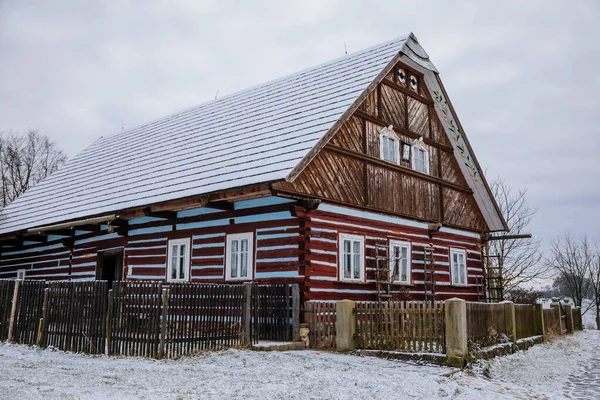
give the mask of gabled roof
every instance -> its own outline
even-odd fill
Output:
[[[224,97],[200,105],[127,131],[100,138],[55,173],[22,195],[3,210],[0,219],[0,234],[4,234],[118,211],[253,184],[294,178],[303,162],[309,159],[322,141],[390,63],[402,54],[429,71],[437,72],[415,37],[411,34],[291,75]]]

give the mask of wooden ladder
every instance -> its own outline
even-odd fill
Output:
[[[390,260],[388,254],[388,249],[386,245],[376,244],[376,279],[377,301],[381,303],[382,302],[390,301],[392,294],[391,292],[392,288],[392,277],[390,273]]]
[[[435,274],[435,261],[433,253],[434,253],[434,247],[431,245],[424,247],[424,288],[424,292],[425,300],[435,302],[436,293]]]

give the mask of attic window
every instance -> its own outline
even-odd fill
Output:
[[[380,158],[386,161],[393,162],[391,163],[399,164],[400,141],[394,132],[392,126],[383,129],[380,133]]]
[[[413,142],[412,149],[412,168],[417,171],[427,174],[429,174],[429,154],[428,150],[426,146],[423,142],[423,138],[420,139]]]
[[[405,85],[406,83],[407,77],[405,69],[399,68],[397,72],[397,79],[399,84]]]
[[[418,84],[419,86],[418,78],[414,75],[410,75],[409,80],[409,84],[410,88],[417,92],[418,92]]]

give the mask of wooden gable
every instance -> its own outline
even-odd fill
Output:
[[[434,103],[426,87],[422,74],[399,62],[365,98],[356,112],[343,124],[319,153],[293,181],[273,184],[273,189],[292,194],[312,196],[336,203],[388,213],[429,222],[440,222],[446,226],[486,233],[489,229],[454,154],[454,150],[434,109]],[[380,159],[380,132],[390,125],[403,143],[410,144],[422,137],[429,154],[429,175],[413,170],[410,160],[402,160],[397,164]]]

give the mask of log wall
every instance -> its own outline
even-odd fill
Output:
[[[108,249],[123,248],[124,256],[123,280],[153,280],[162,281],[166,280],[167,248],[168,239],[191,238],[190,278],[194,282],[218,283],[224,281],[224,256],[226,235],[231,233],[254,232],[255,266],[254,279],[262,283],[300,283],[304,277],[299,274],[301,265],[300,243],[302,238],[300,234],[300,219],[296,215],[296,201],[273,197],[237,202],[233,211],[204,208],[195,209],[178,212],[176,221],[150,217],[137,218],[129,221],[129,230],[126,238],[116,233],[108,233],[105,225],[100,233],[88,233],[77,230],[73,247],[64,244],[64,237],[50,236],[48,242],[43,244],[26,243],[18,250],[3,249],[0,260],[0,278],[15,278],[18,269],[26,269],[26,279],[63,280],[92,280],[96,278],[97,253]]]
[[[435,264],[436,300],[442,300],[454,297],[460,297],[470,301],[478,301],[478,292],[483,290],[484,274],[481,258],[478,235],[469,232],[443,228],[430,237],[426,224],[399,218],[327,204],[322,204],[319,209],[307,213],[306,229],[308,238],[305,264],[306,272],[305,300],[340,300],[344,299],[372,301],[376,299],[375,271],[376,267],[376,244],[382,244],[387,248],[390,239],[411,242],[411,269],[412,285],[394,285],[393,293],[408,295],[410,299],[420,300],[424,299],[424,248],[433,244]],[[345,233],[364,236],[366,248],[365,273],[366,281],[362,283],[341,282],[338,277],[339,233]],[[468,282],[467,286],[456,286],[451,284],[449,254],[451,248],[464,249],[467,253],[467,268]]]

